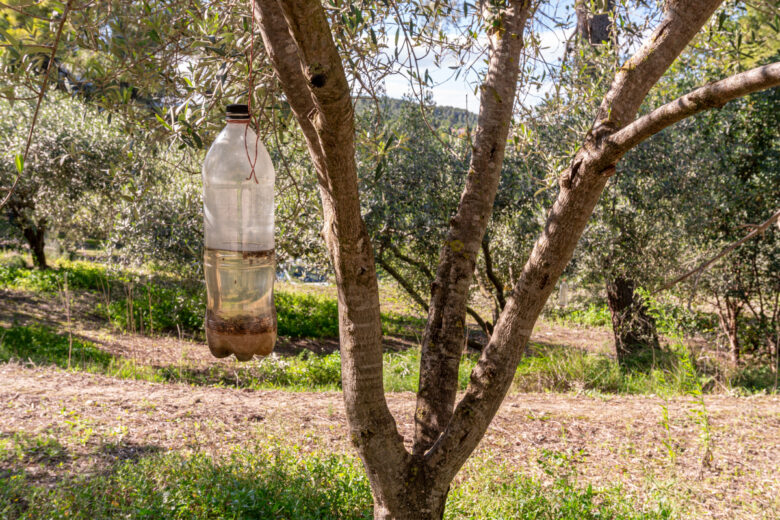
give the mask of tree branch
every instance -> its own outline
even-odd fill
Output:
[[[55,38],[45,71],[41,87],[37,97],[36,107],[35,107],[31,124],[28,133],[23,154],[21,158],[21,166],[17,166],[18,171],[11,186],[7,189],[8,193],[0,203],[0,209],[7,204],[13,194],[23,173],[24,165],[27,160],[35,129],[39,112],[49,81],[51,67],[57,52],[64,27],[71,9],[72,0],[68,0],[63,10],[57,29]]]
[[[446,473],[444,478],[453,477],[479,442],[499,407],[509,388],[536,321],[563,270],[570,261],[577,243],[620,155],[614,147],[604,145],[608,136],[631,122],[647,93],[701,28],[722,0],[669,0],[665,17],[648,40],[618,72],[600,107],[594,124],[572,161],[571,165],[561,176],[559,194],[549,213],[547,221],[501,314],[489,342],[472,372],[470,384],[441,436],[425,455],[427,464]]]
[[[314,113],[315,109],[311,94],[308,88],[306,79],[302,72],[297,50],[297,45],[290,35],[284,16],[276,1],[272,0],[264,1],[257,0],[254,5],[265,49],[281,84],[288,102],[310,147],[314,147],[316,153],[310,154],[318,172],[324,169],[322,158],[323,153],[320,147],[315,128],[309,119],[309,115]]]
[[[665,15],[663,20],[645,43],[619,70],[597,113],[596,122],[592,131],[596,136],[622,128],[634,119],[647,94],[722,2],[722,0],[668,0],[665,4]]]
[[[394,245],[390,245],[388,248],[397,258],[419,269],[429,280],[433,280],[434,278],[433,274],[430,269],[427,265],[421,261],[410,257],[404,254]],[[426,312],[428,307],[426,303]]]
[[[473,318],[489,338],[493,331],[493,327],[490,323],[485,321],[472,307],[468,306],[466,310],[469,315]]]
[[[323,233],[331,258],[337,283],[343,395],[352,441],[365,465],[374,492],[375,508],[382,510],[385,493],[401,495],[409,458],[384,395],[382,371],[382,337],[377,278],[370,238],[360,212],[354,138],[354,118],[349,86],[321,2],[317,0],[255,0],[264,43],[287,98],[303,131],[317,173],[323,209]]]
[[[780,61],[741,73],[704,86],[656,109],[623,128],[609,137],[608,142],[623,152],[627,151],[653,135],[683,119],[710,108],[720,107],[732,100],[751,93],[780,85]]]
[[[377,260],[380,266],[394,279],[395,279],[417,304],[421,306],[427,313],[428,310],[428,305],[424,298],[418,293],[409,280],[405,279],[398,271],[385,261],[383,256],[380,255]]]
[[[491,254],[490,255],[489,242],[486,236],[482,242],[482,250],[485,263],[485,271],[488,278],[496,289],[496,296],[501,310],[505,307],[506,303],[504,295],[504,285],[502,282],[493,270]]]
[[[520,59],[526,22],[532,10],[532,0],[510,0],[499,14],[496,22],[488,34],[491,50],[487,75],[481,87],[480,111],[471,160],[465,185],[456,213],[450,222],[450,228],[441,252],[435,280],[432,284],[430,309],[422,344],[420,371],[420,384],[415,415],[415,431],[414,454],[423,454],[438,437],[451,417],[457,391],[458,369],[466,339],[465,320],[469,288],[473,277],[477,254],[491,214],[499,181],[515,98]]]
[[[774,214],[748,234],[742,238],[734,242],[723,249],[719,253],[697,267],[674,279],[652,293],[652,295],[662,292],[668,289],[692,276],[702,272],[721,258],[725,256],[746,242],[758,235],[763,233],[776,221],[780,218],[780,208]]]

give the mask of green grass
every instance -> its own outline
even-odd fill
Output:
[[[592,327],[605,327],[611,325],[611,317],[610,312],[606,304],[599,304],[591,303],[585,308],[579,308],[572,306],[567,307],[563,309],[555,308],[551,308],[547,313],[547,318],[555,322],[561,323],[565,325],[570,323]]]
[[[674,360],[674,356],[658,354],[658,362],[654,368],[651,361],[647,365],[637,364],[631,367],[622,367],[613,359],[603,355],[588,353],[580,350],[561,347],[538,347],[534,355],[525,357],[518,368],[513,385],[516,390],[527,392],[551,392],[592,391],[602,393],[627,394],[675,394],[684,393],[684,372]],[[708,376],[700,375],[703,385],[707,385],[709,380]]]
[[[518,368],[513,384],[513,390],[524,392],[561,392],[582,391],[600,394],[650,394],[666,396],[687,394],[693,385],[707,392],[716,392],[725,389],[744,394],[773,390],[773,377],[768,371],[756,375],[754,369],[744,368],[728,373],[714,373],[705,364],[692,361],[693,371],[682,359],[689,354],[683,345],[676,344],[666,349],[656,351],[654,360],[651,352],[645,352],[629,366],[622,366],[613,359],[607,356],[564,347],[537,347],[534,354],[523,358]]]
[[[111,270],[97,263],[59,261],[57,269],[42,272],[22,267],[18,261],[0,262],[0,286],[46,293],[56,292],[63,286],[66,272],[70,288],[97,293],[104,301],[110,290],[110,304],[98,304],[97,313],[106,315],[116,327],[126,331],[131,315],[128,309],[131,304],[136,327],[145,322],[144,331],[175,331],[179,328],[199,336],[205,311],[202,284],[186,284],[165,276],[145,275],[129,270]],[[598,393],[675,395],[685,393],[688,375],[680,366],[677,353],[672,350],[656,351],[656,359],[639,359],[631,367],[622,367],[610,358],[564,347],[546,348],[536,346],[534,355],[523,358],[513,384],[516,391],[549,392],[585,391]],[[74,339],[72,361],[75,369],[126,378],[260,389],[275,388],[303,391],[340,389],[340,359],[338,353],[325,356],[303,353],[296,357],[270,358],[228,368],[219,364],[202,370],[185,365],[158,368],[138,365],[130,360],[114,357],[88,342]],[[338,335],[337,302],[333,296],[290,291],[276,291],[279,334],[286,337],[331,338]],[[66,337],[44,327],[32,326],[8,328],[0,347],[0,360],[14,359],[67,367],[68,342]],[[698,384],[706,391],[729,389],[746,394],[773,390],[774,375],[769,367],[745,368],[725,375],[703,365],[697,369]],[[419,350],[412,348],[404,351],[384,354],[384,383],[386,391],[416,391],[419,377]],[[707,316],[688,316],[674,306],[651,301],[660,329],[679,329],[688,326],[706,326]],[[412,337],[425,326],[422,319],[391,312],[383,314],[384,333]],[[610,323],[607,306],[591,305],[588,309],[561,314],[558,318],[592,326]],[[465,355],[460,366],[459,389],[466,388],[476,357]]]
[[[691,310],[682,305],[667,301],[661,301],[645,295],[649,313],[655,320],[658,332],[664,335],[677,336],[682,332],[687,332],[703,334],[714,334],[718,329],[717,318],[715,314],[697,310]],[[547,311],[547,318],[564,325],[573,324],[591,327],[612,327],[611,316],[608,306],[604,303],[590,303],[587,307],[583,308],[572,306],[562,309],[552,308]]]
[[[420,350],[415,348],[397,352],[386,352],[383,357],[384,361],[383,371],[385,391],[392,392],[410,391],[417,392],[419,382]],[[460,390],[465,390],[468,384],[471,371],[478,360],[478,355],[466,354],[461,360],[459,368],[458,386]]]
[[[50,486],[34,483],[21,465],[0,478],[0,517],[10,519],[156,519],[160,518],[201,519],[372,519],[372,503],[369,485],[359,461],[347,456],[322,453],[304,454],[296,448],[279,445],[259,445],[216,459],[203,454],[154,453],[120,463],[89,476],[69,476]],[[550,483],[527,477],[489,460],[472,462],[467,469],[465,481],[454,485],[448,501],[445,519],[578,520],[582,519],[649,520],[674,518],[671,509],[664,504],[644,506],[633,502],[619,487],[600,489],[579,485],[569,469],[556,467]],[[14,447],[0,448],[0,461],[4,451],[15,451]]]
[[[632,394],[685,395],[693,385],[710,392],[726,388],[742,394],[773,391],[774,375],[769,369],[744,368],[727,376],[714,377],[701,369],[691,372],[675,351],[658,351],[654,365],[651,358],[640,360],[631,367],[621,366],[612,358],[563,347],[547,347],[535,346],[533,355],[524,357],[517,370],[512,390],[524,392],[564,392],[581,391],[599,394]],[[319,355],[306,351],[296,356],[276,356],[233,365],[213,364],[205,368],[192,367],[185,363],[156,367],[136,363],[132,360],[115,356],[100,349],[91,342],[74,337],[71,356],[71,370],[107,375],[125,379],[180,383],[203,386],[220,386],[254,389],[282,389],[292,391],[337,391],[341,389],[340,353]],[[0,362],[17,361],[67,368],[68,364],[69,341],[67,336],[46,327],[37,325],[0,328]],[[418,391],[420,351],[414,347],[403,351],[384,353],[384,388],[388,392]],[[466,390],[470,373],[479,358],[475,355],[464,355],[459,370],[459,390]]]
[[[596,488],[579,484],[574,463],[579,454],[543,450],[537,462],[549,479],[545,482],[514,472],[508,467],[489,458],[473,460],[465,470],[466,480],[450,492],[445,519],[538,520],[597,520],[601,519],[622,520],[656,520],[676,518],[674,510],[666,500],[660,500],[658,504],[644,505],[632,501],[620,486]]]
[[[21,266],[16,262],[0,263],[0,287],[50,294],[56,293],[64,288],[66,276],[70,290],[89,292],[98,296],[99,301],[95,309],[96,314],[103,317],[115,327],[123,331],[144,332],[183,332],[199,337],[203,336],[203,321],[205,314],[205,288],[201,282],[183,282],[171,277],[141,273],[127,269],[110,269],[98,263],[82,261],[73,262],[61,260],[56,262],[55,269],[40,271]],[[276,290],[275,295],[279,335],[294,338],[338,338],[338,310],[336,297],[302,292]],[[382,313],[383,332],[390,335],[412,337],[419,334],[424,326],[424,319],[390,312]]]
[[[341,389],[340,354],[317,355],[309,352],[290,357],[272,356],[264,359],[233,365],[214,364],[205,369],[192,367],[185,364],[157,367],[139,364],[132,360],[115,356],[100,349],[91,342],[74,337],[71,352],[71,370],[101,374],[124,379],[134,379],[158,382],[173,382],[204,386],[220,386],[256,389],[283,389],[293,391],[336,391]],[[67,368],[70,345],[67,335],[58,333],[46,326],[33,325],[0,328],[0,362],[17,361]],[[387,389],[395,391],[416,389],[418,376],[419,354],[414,349],[400,353],[386,353],[385,358],[387,366],[403,367],[404,375],[387,371]],[[468,377],[465,373],[463,380],[463,388]]]

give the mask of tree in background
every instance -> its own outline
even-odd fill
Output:
[[[36,138],[31,147],[26,166],[26,172],[3,209],[10,223],[25,240],[31,251],[35,265],[40,269],[48,268],[43,244],[48,233],[55,237],[62,232],[71,243],[84,236],[78,236],[79,230],[91,234],[101,227],[105,236],[105,211],[111,211],[111,202],[116,200],[124,179],[130,177],[145,165],[135,153],[142,147],[106,120],[106,116],[76,100],[63,96],[55,96],[55,103],[47,105],[41,110]],[[21,148],[26,134],[19,131],[19,122],[31,120],[32,108],[28,102],[9,103],[1,100],[0,110],[6,115],[0,122],[0,140],[5,150],[0,159],[0,183],[10,185],[17,174],[14,151]]]
[[[685,221],[690,242],[710,255],[741,238],[780,209],[780,115],[777,108],[780,103],[780,93],[775,89],[752,95],[716,113],[702,115],[698,130],[709,145],[700,160],[702,167],[699,173],[704,180],[695,200],[703,216]],[[760,356],[777,356],[778,327],[780,322],[780,234],[774,225],[692,280],[690,291],[703,290],[718,313],[721,330],[727,338],[732,361],[737,363],[744,352]]]
[[[585,245],[575,257],[579,278],[597,294],[606,287],[606,298],[611,314],[616,356],[621,363],[632,360],[649,348],[657,348],[659,344],[655,323],[639,291],[660,287],[671,272],[679,271],[688,251],[699,248],[703,237],[716,219],[707,216],[716,205],[703,203],[722,188],[722,197],[733,197],[739,182],[711,182],[719,176],[711,170],[712,161],[726,150],[738,150],[733,144],[719,143],[717,136],[728,134],[735,113],[740,111],[740,101],[732,107],[696,118],[665,131],[628,153],[618,167],[619,174],[611,179],[584,237]],[[651,107],[672,96],[682,95],[704,79],[713,81],[721,72],[722,60],[711,56],[728,56],[731,70],[742,71],[747,67],[772,62],[772,49],[778,49],[778,28],[766,20],[768,11],[731,3],[719,12],[717,24],[713,24],[705,34],[698,36],[663,80],[652,90],[646,102]],[[593,40],[592,33],[583,33],[584,21],[603,15],[591,15],[587,5],[577,10],[579,42],[589,43],[573,61],[585,62],[585,68],[564,70],[562,79],[575,90],[586,91],[595,87],[587,81],[611,62],[613,51],[606,42],[622,38],[617,28],[613,37]],[[738,311],[733,298],[723,298],[722,323],[731,322],[730,330],[736,332],[736,322],[728,317]],[[771,137],[757,140],[743,133],[744,140],[763,148],[754,150],[756,158],[771,151]],[[763,188],[771,191],[776,180],[768,179],[761,169],[772,169],[772,164],[752,162],[753,174],[766,180]],[[775,110],[748,111],[757,130],[764,126],[758,119],[772,118]],[[587,118],[583,105],[574,105],[568,117]],[[718,174],[728,176],[734,168],[734,161],[721,164]],[[761,221],[773,212],[770,203],[762,215],[752,215],[753,221]]]

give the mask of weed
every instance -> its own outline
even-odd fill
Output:
[[[661,405],[662,413],[662,417],[661,424],[666,434],[666,438],[662,441],[672,464],[675,463],[678,455],[671,432],[671,428],[668,410],[668,405]]]
[[[44,518],[108,519],[131,518],[172,518],[205,519],[209,518],[262,519],[285,518],[326,519],[372,519],[372,501],[368,481],[359,461],[349,456],[320,453],[304,454],[297,448],[272,443],[239,450],[218,459],[202,454],[155,453],[120,463],[92,476],[73,476],[60,480],[52,487],[32,483],[23,470],[7,477],[0,477],[0,516],[13,520]],[[618,487],[600,489],[579,486],[573,477],[557,477],[569,469],[553,464],[554,482],[552,486],[518,473],[489,459],[470,462],[464,482],[454,484],[446,507],[445,518],[562,520],[611,518],[617,520],[652,520],[672,518],[667,506],[644,508],[635,503]],[[556,454],[550,454],[550,460],[556,460]],[[571,463],[564,458],[562,466]]]

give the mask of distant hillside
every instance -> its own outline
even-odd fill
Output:
[[[455,129],[463,127],[475,127],[477,122],[477,115],[460,108],[445,106],[434,106],[429,109],[427,113],[431,125],[437,128],[442,128]],[[414,106],[417,110],[419,108],[418,104],[412,101],[389,98],[380,98],[385,118],[392,119],[398,116],[404,107]],[[374,101],[368,98],[363,98],[358,100],[356,107],[357,111],[366,110],[374,110]]]

